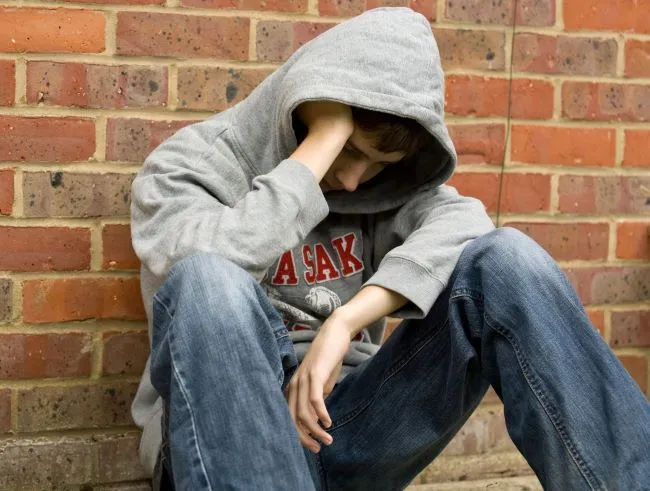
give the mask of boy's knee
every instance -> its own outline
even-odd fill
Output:
[[[249,287],[256,283],[255,279],[246,271],[231,261],[215,253],[201,252],[186,257],[175,264],[169,272],[168,279],[177,286],[189,286],[193,288],[204,288],[214,292],[225,289],[232,290]]]

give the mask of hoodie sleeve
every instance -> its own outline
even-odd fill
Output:
[[[294,160],[284,160],[267,174],[260,175],[251,180],[229,145],[224,142],[222,131],[209,140],[203,137],[206,128],[193,125],[183,129],[159,146],[148,158],[132,185],[131,221],[133,246],[142,263],[156,276],[163,277],[178,260],[197,252],[214,252],[242,267],[259,280],[274,261],[308,234],[310,230],[327,216],[328,206],[315,178],[307,167]]]
[[[426,315],[447,283],[465,246],[472,240],[492,230],[494,226],[480,200],[459,195],[452,186],[425,187],[396,212],[378,219],[375,225],[373,266],[376,272],[363,286],[376,285],[398,292],[411,302],[394,314],[398,317],[407,318],[421,318]]]

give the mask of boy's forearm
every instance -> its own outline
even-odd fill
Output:
[[[351,299],[344,305],[335,310],[331,315],[335,317],[349,328],[351,339],[363,329],[363,328],[384,317],[391,314],[406,304],[408,300],[398,293],[375,285],[371,285],[363,288]]]

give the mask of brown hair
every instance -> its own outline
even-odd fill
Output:
[[[406,159],[423,150],[438,146],[437,140],[422,126],[417,121],[391,114],[364,109],[356,107],[351,107],[354,121],[360,128],[375,137],[376,149],[384,153],[404,152]]]

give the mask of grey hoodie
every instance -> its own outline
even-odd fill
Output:
[[[155,149],[132,184],[132,232],[134,248],[142,263],[141,278],[143,299],[151,327],[152,297],[176,261],[196,252],[212,252],[225,257],[251,273],[264,286],[291,333],[299,359],[304,355],[321,322],[338,306],[347,302],[363,285],[379,285],[404,295],[410,302],[395,315],[404,318],[421,318],[427,313],[447,283],[463,248],[473,239],[494,227],[480,201],[460,196],[453,188],[443,185],[455,168],[456,154],[444,123],[444,81],[438,49],[426,18],[406,8],[375,9],[332,28],[298,50],[241,103],[205,121],[184,128]],[[323,194],[311,171],[297,161],[288,159],[297,146],[291,111],[306,100],[329,100],[415,119],[438,139],[439,151],[420,154],[404,162],[390,166],[352,193],[339,191]],[[160,445],[161,400],[150,382],[148,362],[132,408],[133,419],[144,430],[139,453],[146,469],[152,471]],[[353,367],[376,352],[384,330],[382,321],[364,329],[345,358],[345,368]]]

